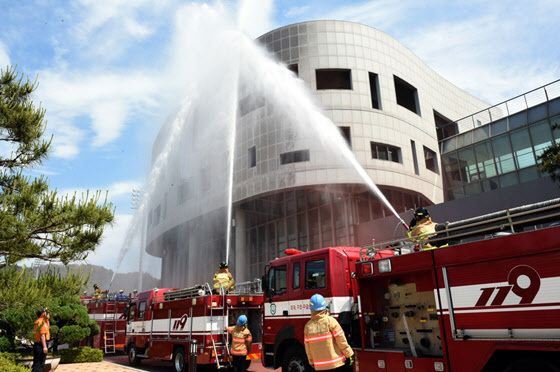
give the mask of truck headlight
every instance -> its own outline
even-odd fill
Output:
[[[391,272],[391,263],[390,259],[382,259],[384,260],[379,260],[378,263],[379,272],[382,273],[386,273]]]

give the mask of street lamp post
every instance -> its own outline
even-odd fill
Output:
[[[145,221],[145,216],[142,216],[141,242],[140,246],[139,259],[139,282],[138,287],[141,292],[143,285],[143,259],[145,244],[145,228],[146,230]],[[139,189],[132,189],[132,202],[131,209],[137,209],[140,205],[143,191]]]

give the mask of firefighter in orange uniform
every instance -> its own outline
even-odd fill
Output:
[[[411,227],[409,236],[411,237],[413,241],[421,243],[422,250],[428,250],[438,248],[425,241],[427,241],[429,237],[434,236],[436,232],[435,227],[438,224],[431,220],[428,210],[422,207],[420,207],[415,210],[414,214],[415,220],[414,218],[415,224]]]
[[[233,357],[233,372],[246,372],[246,356],[252,349],[252,337],[251,333],[247,327],[247,317],[244,315],[240,315],[235,326],[231,327],[227,327],[227,331],[232,334],[232,340],[231,353]]]
[[[346,338],[342,329],[337,320],[329,315],[324,297],[319,294],[316,294],[311,297],[310,302],[311,318],[304,328],[304,340],[306,352],[310,365],[318,371],[328,370],[333,371],[345,371],[345,359],[349,358],[349,366],[353,365],[353,356],[354,352],[347,342]]]
[[[38,319],[35,321],[34,326],[35,334],[34,332],[33,361],[32,372],[42,372],[44,367],[48,351],[47,342],[50,338],[50,321],[49,323],[50,316],[47,309],[40,308],[37,312]]]
[[[213,280],[213,284],[214,292],[218,294],[220,293],[220,286],[224,286],[223,287],[226,293],[234,287],[235,281],[231,273],[229,272],[227,263],[224,261],[222,261],[219,266],[219,270],[214,276]]]

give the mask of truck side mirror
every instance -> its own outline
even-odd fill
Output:
[[[267,275],[263,275],[261,280],[262,285],[262,289],[265,293],[269,291],[269,280]]]

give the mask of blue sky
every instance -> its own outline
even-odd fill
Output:
[[[52,151],[48,160],[33,173],[48,175],[52,187],[63,193],[90,190],[109,190],[109,198],[116,206],[117,219],[114,227],[107,230],[102,244],[87,261],[113,268],[132,216],[131,188],[141,188],[149,169],[152,143],[159,128],[176,102],[166,84],[172,78],[171,73],[189,54],[177,51],[181,23],[192,22],[189,16],[178,18],[192,2],[169,0],[80,0],[71,2],[50,0],[20,1],[0,0],[0,66],[18,63],[18,70],[34,78],[38,74],[40,85],[34,99],[47,109],[48,133],[53,135]],[[242,19],[243,30],[254,38],[274,28],[298,22],[319,19],[347,20],[369,25],[387,33],[409,48],[439,74],[459,87],[492,104],[497,103],[560,78],[560,29],[558,21],[560,2],[552,0],[518,1],[425,1],[409,0],[351,1],[317,0],[248,0],[243,2],[224,1],[219,4],[229,10],[232,19]],[[135,271],[138,253],[133,249],[127,256],[120,271]],[[159,266],[157,260],[148,260],[146,265]]]

